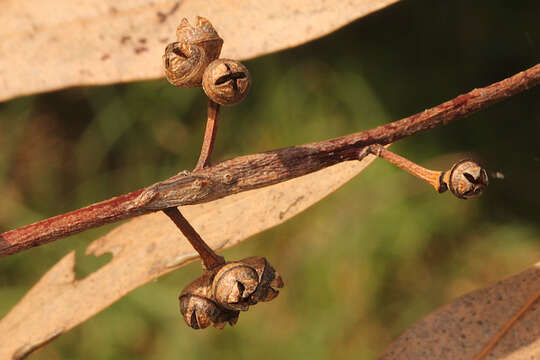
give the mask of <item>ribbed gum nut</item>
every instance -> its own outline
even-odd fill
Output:
[[[214,302],[206,298],[188,294],[179,297],[180,305],[180,310],[186,323],[193,329],[203,329],[215,323],[221,312]]]
[[[202,85],[205,92],[210,99],[215,102],[222,105],[234,105],[242,101],[248,95],[251,84],[251,79],[248,69],[241,63],[235,60],[227,59],[218,59],[210,63],[204,72]]]
[[[259,278],[257,272],[251,267],[241,262],[231,262],[224,265],[216,274],[212,286],[212,292],[217,303],[225,309],[247,311],[250,305],[252,305],[251,296],[255,291],[259,283]]]
[[[451,191],[455,196],[461,199],[467,199],[477,197],[481,195],[484,189],[489,184],[488,176],[486,170],[477,163],[471,160],[462,160],[454,165],[449,172],[448,186]]]
[[[201,86],[202,76],[200,75],[204,73],[205,62],[203,59],[204,56],[201,48],[196,46],[184,43],[174,42],[175,43],[168,44],[163,55],[163,64],[167,80],[174,86],[186,88]]]
[[[195,18],[197,22],[195,26],[190,25],[187,18],[183,18],[178,26],[176,31],[177,41],[184,42],[193,43],[191,44],[216,41],[222,44],[224,40],[222,40],[213,26],[207,19],[199,16]],[[219,56],[219,52],[215,54],[216,58]],[[221,45],[220,46],[219,50],[221,49]]]
[[[203,329],[211,325],[219,329],[223,329],[227,323],[234,326],[238,319],[239,312],[225,309],[217,305],[211,296],[211,283],[213,278],[212,273],[207,272],[186,286],[182,291],[179,297],[180,311],[187,325],[194,329]]]
[[[254,304],[260,301],[265,302],[273,300],[279,293],[278,289],[282,288],[284,286],[284,282],[279,274],[269,263],[264,257],[249,257],[240,261],[250,266],[255,269],[259,277],[259,284],[257,290],[253,293],[251,301]]]
[[[202,84],[202,77],[206,68],[211,62],[219,57],[223,41],[219,36],[209,21],[201,17],[197,17],[197,24],[192,27],[184,17],[177,29],[177,37],[178,41],[167,45],[163,58],[163,64],[166,77],[171,84],[178,87],[200,87]]]

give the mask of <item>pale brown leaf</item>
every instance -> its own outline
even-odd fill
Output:
[[[327,34],[356,19],[398,1],[394,0],[313,1],[297,0],[284,0],[262,1],[257,0],[223,1],[194,0],[190,1],[171,0],[156,2],[148,0],[86,0],[82,1],[56,0],[39,1],[31,0],[3,0],[0,15],[0,101],[23,95],[53,90],[71,86],[105,84],[163,77],[161,59],[166,44],[175,40],[175,30],[181,18],[186,17],[193,23],[196,15],[208,18],[225,41],[222,56],[237,59],[246,59],[298,45]]]
[[[501,281],[492,286],[463,296],[431,313],[408,329],[391,344],[380,358],[385,359],[474,359],[490,341],[520,310],[532,297],[540,291],[540,262],[536,265],[516,275]],[[484,359],[526,360],[540,359],[540,301],[536,301],[514,324]]]
[[[180,267],[197,258],[197,254],[179,231],[165,215],[159,212],[136,218],[118,227],[105,236],[94,241],[87,249],[87,253],[99,256],[108,252],[113,254],[113,260],[82,280],[75,279],[74,269],[75,253],[71,252],[51,269],[0,322],[0,334],[10,334],[3,339],[0,348],[0,359],[11,358],[15,353],[23,355],[88,319],[139,286]],[[360,161],[342,163],[299,178],[256,190],[241,193],[206,204],[183,207],[181,211],[213,249],[225,249],[257,233],[283,222],[309,207],[337,189],[360,172],[374,160],[373,156],[369,156]]]

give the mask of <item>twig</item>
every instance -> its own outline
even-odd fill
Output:
[[[514,317],[511,318],[503,327],[490,341],[482,350],[479,354],[475,356],[473,360],[480,360],[486,357],[499,341],[531,307],[534,303],[540,299],[540,290],[533,295]]]
[[[0,256],[8,255],[86,230],[123,219],[176,206],[203,203],[244,191],[260,188],[301,176],[344,161],[359,159],[359,154],[368,154],[362,148],[374,144],[385,145],[416,133],[444,125],[454,120],[468,116],[493,104],[539,84],[540,80],[540,64],[537,65],[504,80],[459,96],[451,100],[412,116],[369,130],[334,139],[235,158],[188,174],[181,174],[143,189],[13,230],[0,234]]]
[[[226,263],[223,257],[216,254],[202,239],[196,231],[180,212],[176,207],[172,207],[162,210],[177,226],[188,240],[193,247],[199,254],[202,260],[205,269],[210,270]]]
[[[203,268],[210,270],[225,263],[224,258],[216,254],[206,243],[180,212],[177,207],[172,207],[162,210],[176,225],[188,240],[193,247],[199,254],[203,264]],[[213,149],[218,127],[220,105],[209,99],[208,104],[206,128],[199,158],[197,163],[193,171],[197,171],[209,166],[209,159]]]
[[[208,115],[204,137],[199,159],[194,169],[194,171],[200,170],[204,168],[209,166],[209,159],[213,149],[218,126],[219,115],[220,105],[209,99],[208,106]]]
[[[441,171],[436,171],[427,169],[399,155],[388,150],[379,144],[368,146],[368,151],[372,154],[378,157],[386,160],[433,186],[437,192],[441,193],[447,190],[448,186],[441,180],[445,172]]]
[[[415,163],[410,160],[388,150],[383,146],[376,143],[365,148],[368,152],[380,158],[384,159],[406,171],[420,179],[428,183],[439,193],[443,193],[449,189],[453,195],[460,199],[467,199],[477,197],[481,195],[484,189],[488,184],[488,175],[484,168],[477,163],[469,159],[461,160],[453,164],[449,170],[445,171],[438,171],[425,168]]]

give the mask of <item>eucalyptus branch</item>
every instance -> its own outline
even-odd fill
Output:
[[[425,111],[400,120],[365,131],[333,139],[234,158],[209,167],[199,168],[191,173],[184,172],[148,187],[83,208],[0,234],[0,256],[5,256],[59,239],[82,231],[124,219],[177,206],[198,204],[218,199],[237,193],[264,187],[304,175],[344,161],[357,160],[368,155],[367,146],[375,144],[385,145],[420,132],[444,125],[454,120],[465,117],[486,108],[495,103],[540,84],[540,63],[528,69],[487,87],[473,90]]]

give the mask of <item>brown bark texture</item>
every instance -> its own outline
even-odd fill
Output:
[[[526,70],[483,88],[476,89],[434,107],[400,120],[365,131],[348,135],[343,137],[239,157],[219,163],[213,166],[191,172],[184,171],[170,178],[145,188],[64,214],[0,234],[0,256],[9,255],[65,237],[89,229],[128,218],[176,206],[200,204],[241,192],[261,188],[308,174],[344,161],[361,159],[367,155],[365,147],[374,144],[386,145],[408,136],[446,124],[454,120],[466,117],[495,103],[540,84],[540,63]]]

